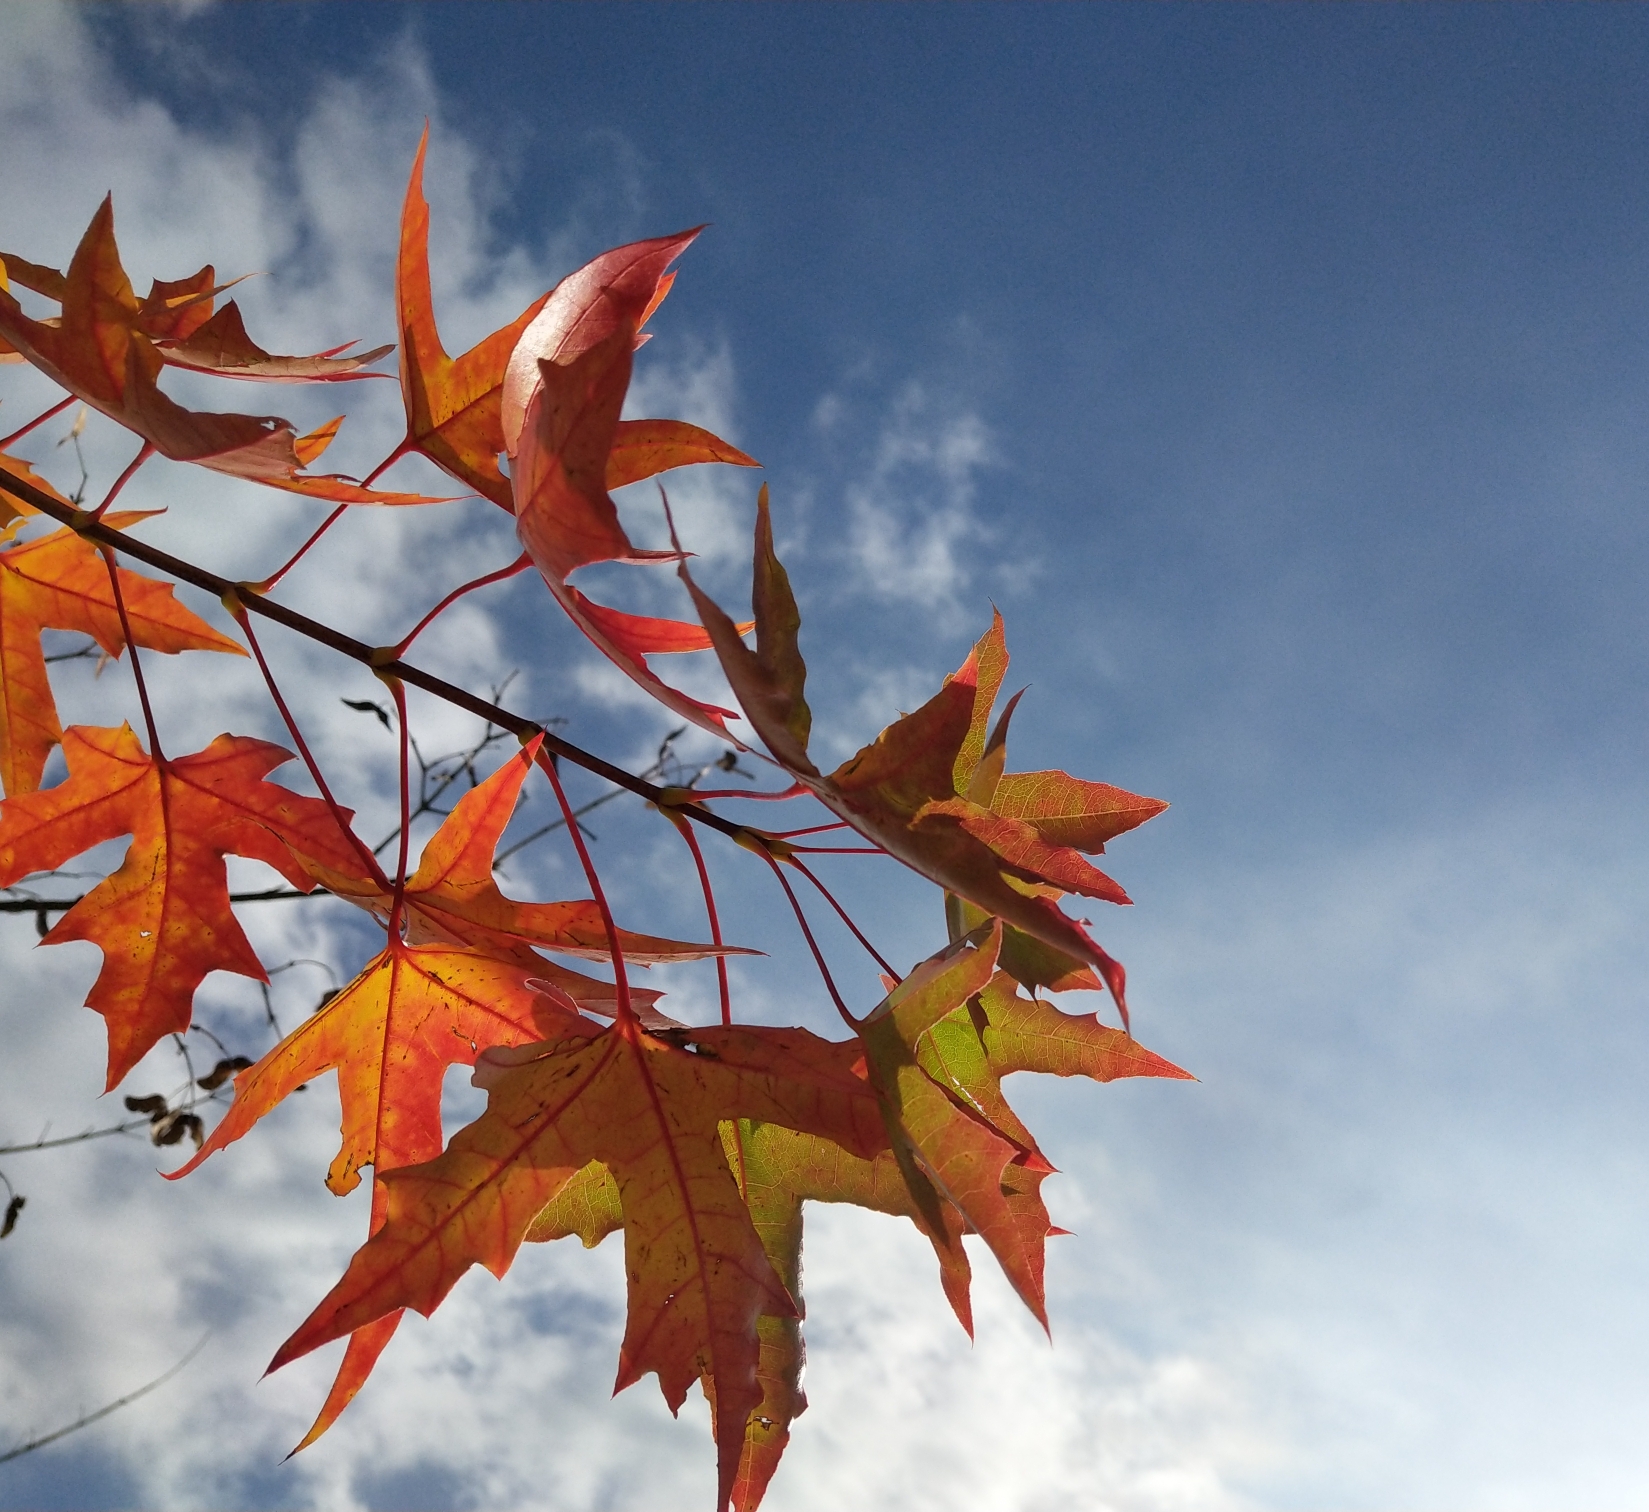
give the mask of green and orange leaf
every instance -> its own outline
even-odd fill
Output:
[[[707,1375],[716,1399],[721,1507],[726,1507],[738,1469],[749,1413],[759,1405],[757,1318],[795,1313],[789,1294],[764,1252],[721,1145],[720,1124],[734,1119],[784,1120],[853,1147],[875,1134],[865,1084],[841,1070],[841,1051],[796,1030],[769,1044],[765,1030],[697,1031],[698,1054],[646,1034],[632,1020],[548,1047],[488,1052],[476,1074],[489,1091],[488,1111],[427,1165],[387,1173],[389,1220],[356,1256],[342,1281],[275,1357],[277,1366],[401,1306],[429,1313],[469,1265],[479,1262],[502,1275],[536,1216],[592,1160],[612,1172],[624,1215],[630,1306],[617,1383],[619,1389],[654,1371],[672,1408],[679,1407],[691,1382]]]
[[[986,729],[1008,660],[999,615],[963,664],[930,701],[885,729],[875,740],[829,775],[820,772],[805,751],[811,717],[804,699],[805,668],[797,644],[800,617],[787,579],[774,553],[766,492],[758,499],[753,591],[757,648],[745,646],[740,628],[693,582],[684,561],[678,568],[740,705],[776,761],[838,816],[890,854],[942,887],[1055,951],[1076,969],[1095,968],[1111,988],[1126,1023],[1125,972],[1052,898],[1069,890],[1121,904],[1129,900],[1119,887],[1065,842],[1069,837],[1087,843],[1142,822],[1166,805],[1099,784],[1079,784],[1058,774],[1032,774],[1029,782],[1002,776],[1007,714],[987,740]],[[997,790],[1007,787],[1004,806],[989,806]]]
[[[952,1205],[985,1241],[1018,1294],[1045,1328],[1047,1323],[1042,1283],[1042,1240],[1049,1226],[1034,1187],[1051,1169],[1035,1149],[1013,1138],[976,1106],[953,1096],[920,1064],[915,1046],[931,1027],[984,988],[994,973],[1000,934],[993,928],[979,944],[969,936],[922,964],[859,1027],[872,1082],[880,1095],[891,1148],[918,1208],[934,1230],[942,1228],[941,1200]],[[1005,1188],[1026,1185],[1007,1175],[1010,1165],[1039,1180],[1028,1185],[1037,1214],[1029,1225]]]

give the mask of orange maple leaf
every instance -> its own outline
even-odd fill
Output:
[[[91,635],[106,656],[119,657],[126,644],[105,561],[95,547],[67,528],[0,551],[0,783],[9,796],[37,790],[47,756],[62,736],[39,636],[46,627]],[[195,649],[246,655],[239,645],[216,631],[174,598],[172,586],[118,568],[122,595],[132,635],[138,646],[169,653]],[[117,530],[149,515],[139,512],[113,512],[104,521]],[[24,472],[24,482],[40,482]],[[0,455],[0,466],[12,461]]]
[[[108,1088],[112,1089],[162,1036],[188,1028],[195,989],[207,973],[216,969],[268,980],[230,907],[223,857],[231,853],[263,861],[302,891],[314,887],[279,835],[338,830],[328,806],[260,779],[292,758],[288,751],[259,740],[222,734],[200,753],[179,758],[152,759],[128,725],[113,729],[72,726],[62,736],[69,777],[51,790],[24,793],[0,803],[0,888],[31,873],[52,870],[95,845],[127,833],[134,837],[121,866],[64,914],[42,943],[84,939],[101,947],[105,961],[86,1003],[106,1019],[109,1041]]]
[[[212,318],[215,296],[244,279],[236,279],[225,285],[216,284],[214,267],[208,263],[194,274],[178,281],[153,280],[150,292],[131,315],[133,326],[156,343],[185,340]],[[67,280],[61,271],[33,263],[9,253],[0,255],[0,265],[8,269],[14,281],[61,304],[64,300]]]
[[[342,355],[354,341],[305,357],[272,355],[256,345],[247,334],[238,306],[232,300],[214,313],[215,296],[243,280],[217,285],[213,265],[207,264],[195,274],[175,281],[153,280],[150,293],[140,304],[119,300],[133,328],[154,342],[165,363],[218,376],[288,382],[338,381],[389,376],[361,370],[394,350],[393,344],[351,355]],[[16,282],[62,304],[66,299],[70,281],[62,272],[29,262],[12,254],[0,254],[0,262]]]
[[[596,344],[564,363],[545,361],[540,364],[542,382],[530,396],[512,467],[518,535],[557,601],[594,645],[634,681],[683,718],[730,739],[724,720],[735,712],[698,701],[662,682],[646,663],[648,654],[708,649],[711,640],[700,626],[677,621],[629,614],[594,603],[566,580],[577,567],[608,561],[639,563],[676,560],[678,552],[638,551],[625,534],[608,491],[607,469],[630,376],[635,327],[625,322]]]
[[[500,393],[509,353],[550,296],[545,293],[514,320],[456,359],[447,356],[435,323],[428,252],[429,208],[421,189],[428,134],[427,126],[414,160],[402,214],[396,274],[396,297],[401,344],[400,375],[408,427],[403,449],[417,449],[457,479],[506,510],[511,507],[509,486],[495,460],[506,449],[500,421]]]
[[[112,197],[106,197],[82,238],[61,285],[61,318],[40,322],[27,317],[10,291],[0,286],[0,337],[61,386],[135,433],[166,458],[195,463],[229,475],[312,496],[353,503],[431,503],[419,495],[379,494],[344,478],[301,475],[293,425],[278,417],[190,411],[170,399],[157,385],[166,354],[143,331],[143,309],[121,264],[114,236]],[[297,379],[290,366],[318,359],[271,359],[271,363],[287,365],[280,376]],[[207,326],[193,330],[177,349],[184,352]]]
[[[757,1317],[793,1315],[793,1300],[765,1254],[722,1148],[719,1125],[742,1116],[799,1127],[851,1147],[874,1149],[882,1137],[865,1084],[839,1072],[839,1054],[803,1030],[692,1030],[695,1053],[649,1035],[632,1019],[547,1047],[488,1052],[478,1063],[477,1080],[489,1090],[488,1111],[453,1138],[437,1161],[383,1174],[389,1190],[387,1223],[356,1255],[344,1277],[274,1358],[277,1367],[400,1306],[431,1312],[467,1267],[479,1261],[501,1276],[536,1214],[592,1160],[604,1164],[616,1180],[625,1221],[629,1308],[616,1388],[654,1371],[673,1410],[696,1378],[708,1377],[715,1399],[721,1509],[728,1505],[751,1410],[759,1405]]]
[[[533,986],[533,969],[463,947],[409,945],[394,939],[347,987],[252,1067],[236,1076],[232,1106],[200,1151],[172,1177],[183,1177],[218,1150],[239,1139],[294,1090],[335,1068],[339,1073],[343,1142],[325,1181],[340,1196],[358,1186],[361,1168],[371,1166],[375,1175],[370,1233],[381,1228],[387,1210],[378,1172],[433,1159],[443,1147],[440,1108],[443,1076],[448,1065],[473,1063],[480,1048],[552,1040],[578,1022],[575,1014]],[[398,1323],[399,1311],[355,1330],[330,1393],[299,1450],[320,1437],[360,1390]]]
[[[724,670],[749,719],[777,762],[843,820],[913,869],[1080,965],[1095,966],[1110,987],[1126,1022],[1125,977],[1121,967],[1050,899],[1069,890],[1116,903],[1129,901],[1118,885],[1079,854],[1159,813],[1167,804],[1054,772],[999,779],[1007,716],[989,741],[984,732],[1007,659],[1000,616],[936,697],[884,730],[875,741],[828,775],[820,772],[806,752],[811,717],[804,698],[805,666],[796,643],[800,619],[786,574],[774,551],[766,487],[758,499],[753,594],[757,648],[746,647],[740,629],[692,580],[684,561],[679,568]]]
[[[68,508],[75,508],[74,502],[63,495],[47,480],[36,474],[28,462],[0,450],[0,471],[25,484],[46,494],[58,503]],[[22,518],[35,515],[37,511],[22,499],[0,489],[0,531],[6,532],[0,538],[7,539],[15,522]]]
[[[514,320],[455,360],[445,353],[434,318],[428,252],[429,208],[421,187],[428,134],[427,127],[414,160],[402,214],[397,274],[402,386],[408,429],[401,450],[417,450],[476,491],[516,513],[518,533],[555,597],[580,629],[623,671],[694,722],[725,734],[725,713],[669,689],[646,666],[646,655],[708,648],[699,626],[660,618],[634,615],[595,604],[565,581],[571,570],[595,562],[672,560],[673,553],[635,551],[621,527],[608,491],[679,466],[712,461],[754,467],[755,461],[709,432],[678,420],[619,420],[638,332],[674,281],[666,267],[697,234],[696,230],[612,249],[571,274]],[[501,450],[512,459],[507,481],[496,462]]]
[[[458,480],[506,510],[514,510],[511,485],[497,465],[500,452],[515,453],[527,398],[538,380],[532,357],[567,358],[591,344],[592,310],[604,310],[603,284],[645,285],[645,320],[674,279],[662,269],[696,233],[605,253],[528,306],[519,316],[455,359],[445,352],[434,316],[429,257],[429,207],[421,188],[429,135],[426,127],[416,152],[403,205],[396,275],[396,294],[401,343],[401,380],[408,430],[401,449],[419,451]],[[619,421],[606,463],[606,488],[614,489],[679,466],[711,460],[753,466],[751,459],[703,429],[677,420]],[[506,399],[506,373],[514,378]]]
[[[273,355],[259,346],[249,337],[236,301],[231,300],[191,329],[156,342],[162,358],[169,365],[222,377],[271,382],[309,382],[388,378],[388,374],[367,372],[362,369],[394,350],[393,344],[343,356],[352,341],[309,356]]]
[[[500,405],[500,422],[505,450],[513,460],[521,443],[532,399],[544,381],[540,363],[568,364],[627,327],[627,341],[632,350],[650,338],[638,333],[672,288],[676,274],[665,271],[704,228],[696,227],[681,233],[629,244],[602,253],[558,283],[512,349],[505,372]]]

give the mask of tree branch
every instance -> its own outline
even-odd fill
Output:
[[[664,790],[552,733],[547,728],[392,656],[391,648],[370,646],[263,596],[252,585],[236,583],[94,520],[90,512],[69,508],[10,473],[0,473],[0,489],[74,530],[86,540],[121,553],[278,624],[355,661],[381,675],[392,676],[509,731],[524,743],[542,735],[544,750],[655,804],[663,800]],[[736,840],[745,833],[744,827],[691,802],[670,804],[689,817]]]

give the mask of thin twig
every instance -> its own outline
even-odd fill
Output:
[[[211,1335],[208,1331],[182,1359],[160,1376],[134,1391],[62,1428],[28,1441],[0,1455],[0,1465],[48,1445],[101,1419],[155,1390],[183,1370],[201,1352]]]
[[[18,898],[0,899],[0,913],[52,913],[68,911],[85,898],[83,894],[73,898],[41,899]],[[239,903],[333,896],[321,889],[308,893],[286,888],[276,887],[253,892],[231,893],[228,899],[233,903]]]
[[[117,1125],[83,1132],[73,1136],[66,1136],[50,1140],[42,1139],[33,1143],[0,1147],[0,1155],[9,1155],[59,1147],[108,1136],[127,1133],[149,1126],[150,1120],[146,1117],[127,1121]]]

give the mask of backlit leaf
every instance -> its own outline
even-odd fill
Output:
[[[103,841],[129,833],[133,839],[121,867],[63,915],[44,941],[88,940],[102,948],[105,961],[86,1003],[106,1018],[109,1040],[108,1088],[113,1088],[162,1036],[188,1028],[195,989],[208,972],[219,969],[268,980],[230,908],[223,857],[231,853],[263,861],[305,892],[314,886],[278,835],[312,829],[337,832],[327,805],[261,780],[291,754],[263,741],[223,734],[196,755],[158,761],[145,752],[130,728],[102,729],[74,726],[62,734],[69,777],[53,789],[9,797],[0,808],[0,887],[34,872],[51,870]]]
[[[89,634],[107,656],[119,657],[126,646],[105,560],[91,544],[65,527],[29,542],[0,549],[0,783],[8,796],[36,790],[48,755],[62,737],[39,634],[46,627]],[[214,630],[174,598],[172,587],[121,568],[118,577],[132,635],[140,647],[170,653],[194,649],[246,654],[239,645]],[[147,516],[131,512],[113,512],[104,520],[119,529]]]
[[[469,1265],[478,1261],[502,1275],[536,1216],[592,1160],[613,1173],[624,1215],[630,1304],[617,1387],[656,1371],[668,1404],[677,1409],[692,1381],[708,1376],[716,1399],[721,1508],[729,1503],[751,1410],[759,1406],[757,1318],[794,1314],[793,1302],[762,1247],[721,1145],[720,1123],[744,1117],[792,1124],[854,1146],[875,1137],[874,1108],[861,1081],[841,1075],[839,1051],[819,1051],[812,1066],[809,1045],[825,1045],[800,1031],[698,1031],[693,1038],[708,1054],[679,1049],[623,1023],[548,1047],[488,1053],[476,1072],[489,1091],[488,1110],[430,1164],[384,1174],[390,1197],[387,1224],[357,1254],[346,1275],[275,1358],[277,1367],[400,1306],[430,1312]]]
[[[280,417],[189,411],[162,393],[157,382],[166,357],[141,329],[141,309],[121,264],[114,236],[112,198],[105,198],[83,237],[62,284],[62,315],[55,323],[30,319],[10,293],[0,289],[0,337],[68,391],[140,436],[166,458],[194,463],[237,477],[339,502],[422,503],[420,496],[376,494],[348,480],[300,475],[293,426]]]

